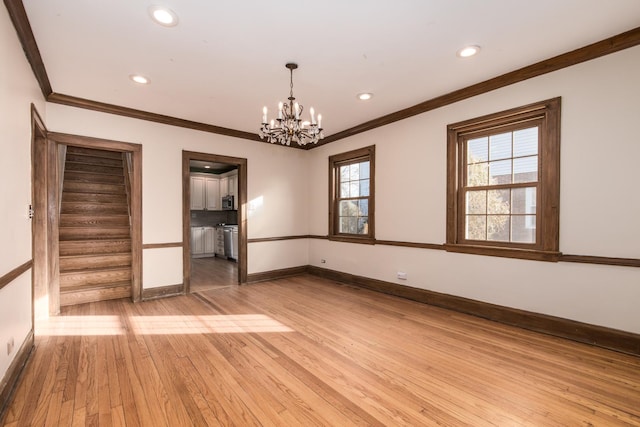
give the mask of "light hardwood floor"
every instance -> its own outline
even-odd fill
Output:
[[[178,426],[231,425],[315,426],[484,425],[509,426],[640,425],[640,358],[534,333],[371,291],[353,288],[308,275],[251,285],[230,287],[189,295],[133,304],[124,299],[64,308],[61,316],[37,325],[36,348],[5,418],[5,426],[68,426],[75,425]]]
[[[238,285],[238,266],[237,262],[217,257],[209,257],[205,258],[191,258],[191,275],[190,284],[191,292],[198,292],[206,290]]]

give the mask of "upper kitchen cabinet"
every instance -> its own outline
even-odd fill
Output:
[[[222,177],[220,180],[220,197],[225,197],[229,195],[228,186],[229,177]]]
[[[191,195],[190,206],[191,210],[220,210],[220,180],[216,177],[204,174],[191,174]]]
[[[237,210],[238,196],[238,177],[237,170],[235,170],[222,175],[220,179],[220,197],[230,196],[234,196],[234,209]]]

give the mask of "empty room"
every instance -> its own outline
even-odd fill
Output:
[[[278,1],[274,2],[5,0],[0,10],[0,177],[0,426],[640,426],[640,195],[637,175],[640,156],[640,3],[636,0],[485,0]]]

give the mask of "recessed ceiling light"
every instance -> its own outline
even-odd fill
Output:
[[[480,50],[480,47],[475,45],[471,45],[473,46],[467,46],[459,50],[458,49],[457,56],[464,58],[469,57],[476,55]]]
[[[357,95],[358,99],[363,100],[370,100],[373,96],[373,94],[371,93],[361,93]]]
[[[148,9],[153,20],[157,23],[164,26],[169,27],[176,26],[178,22],[178,18],[176,14],[171,10],[167,8],[159,6],[152,6]]]
[[[209,169],[212,167],[209,165],[205,165],[204,167],[205,169]]]
[[[149,79],[141,75],[131,75],[129,76],[131,80],[139,84],[147,84],[149,83]]]

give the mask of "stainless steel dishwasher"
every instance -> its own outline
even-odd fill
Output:
[[[224,253],[226,258],[236,260],[238,251],[237,247],[238,235],[238,226],[224,226]]]

